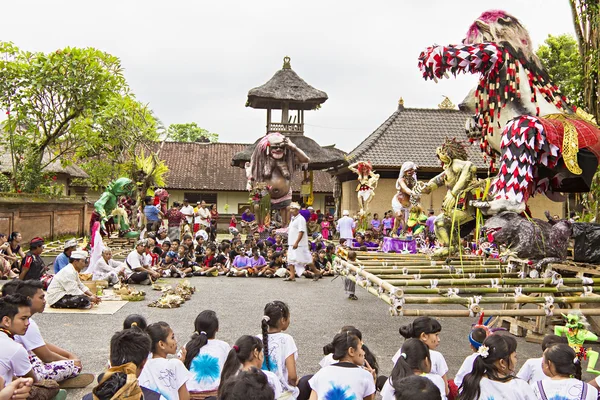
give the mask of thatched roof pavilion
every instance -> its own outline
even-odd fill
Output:
[[[331,145],[322,147],[309,137],[304,136],[304,110],[317,110],[328,98],[327,93],[317,89],[308,84],[295,72],[291,69],[290,58],[285,56],[283,67],[266,83],[249,91],[246,106],[254,108],[267,110],[267,133],[278,132],[290,137],[291,141],[304,151],[310,159],[309,170],[318,170],[330,168],[336,168],[347,164],[344,152]],[[243,168],[246,162],[250,162],[251,156],[260,137],[256,142],[234,156],[230,164]],[[271,116],[271,110],[281,110],[281,122],[273,122]],[[289,110],[296,111],[296,116],[289,116]]]
[[[282,109],[287,105],[288,110],[311,110],[316,109],[328,99],[328,94],[313,87],[300,78],[296,72],[291,69],[290,58],[285,56],[284,61],[283,68],[275,73],[273,77],[266,83],[249,91],[246,106],[258,109]]]

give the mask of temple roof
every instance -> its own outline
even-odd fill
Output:
[[[283,68],[275,73],[275,75],[266,83],[249,91],[246,106],[259,109],[281,109],[283,102],[288,102],[290,110],[310,110],[315,109],[329,98],[327,93],[312,87],[301,78],[291,68],[289,57],[285,57]]]
[[[244,170],[230,165],[231,157],[250,145],[246,144],[234,143],[200,143],[178,142],[164,142],[161,147],[160,143],[154,144],[153,150],[157,151],[160,147],[159,158],[163,160],[169,169],[166,179],[166,189],[214,191],[246,191],[246,176]],[[332,193],[334,181],[330,174],[320,171],[315,171],[314,178],[314,191],[318,193]],[[296,173],[293,177],[292,186],[295,192],[300,190],[302,178],[302,173]]]
[[[349,163],[360,161],[370,161],[375,169],[380,168],[400,168],[403,162],[410,161],[414,162],[422,169],[440,169],[440,162],[436,155],[436,149],[444,142],[445,138],[455,137],[461,140],[465,140],[468,146],[467,151],[471,162],[481,169],[487,169],[488,165],[483,160],[482,152],[477,144],[469,146],[465,133],[465,122],[471,115],[465,112],[454,109],[429,109],[405,108],[401,103],[395,112],[369,136],[353,150],[349,154],[347,158]]]
[[[346,153],[341,150],[334,147],[334,145],[326,146],[321,146],[311,138],[301,135],[289,137],[291,141],[302,150],[303,150],[310,159],[309,166],[309,170],[317,170],[348,165],[345,157]],[[263,138],[259,138],[252,144],[248,146],[242,151],[235,154],[231,161],[231,165],[240,167],[244,167],[245,163],[250,161],[251,156],[257,143]]]

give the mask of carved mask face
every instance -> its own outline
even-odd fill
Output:
[[[285,152],[285,137],[282,135],[269,135],[269,144],[268,142],[269,149],[268,151],[272,158],[279,160],[284,158]]]
[[[451,162],[451,159],[442,148],[443,147],[438,147],[436,151],[436,154],[439,159],[442,163],[442,164],[447,165]]]

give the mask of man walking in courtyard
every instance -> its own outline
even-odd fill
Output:
[[[301,276],[308,265],[314,275],[314,280],[318,280],[321,276],[320,272],[316,268],[313,264],[312,256],[309,249],[307,228],[306,221],[300,213],[300,205],[293,201],[289,206],[292,217],[288,229],[288,261],[290,277],[286,281],[295,281],[296,275]]]

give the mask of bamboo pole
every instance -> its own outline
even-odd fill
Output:
[[[415,309],[403,309],[398,311],[400,316],[414,317],[421,316],[450,317],[471,317],[472,313],[471,310],[448,310],[423,309],[419,310]],[[529,317],[543,316],[547,316],[546,311],[541,308],[537,309],[509,309],[505,310],[501,309],[480,309],[488,316],[517,317],[531,316]],[[600,309],[588,309],[580,308],[581,313],[587,316],[596,316],[600,315]],[[553,314],[557,314],[559,310],[554,309]],[[479,312],[475,312],[476,315]]]
[[[462,273],[431,274],[424,273],[420,275],[420,280],[431,279],[471,279],[468,274]],[[475,279],[481,279],[488,278],[486,279],[497,278],[508,278],[510,279],[515,278],[519,278],[519,274],[515,272],[516,273],[475,273]],[[375,276],[385,280],[392,280],[397,279],[401,277],[407,280],[414,279],[414,276],[408,275],[398,275],[376,274]],[[488,280],[487,285],[491,284]]]
[[[517,296],[515,297],[511,296],[509,297],[483,297],[479,300],[479,304],[545,304],[547,300],[543,297]],[[419,297],[405,296],[403,301],[407,304],[449,304],[470,305],[472,301],[468,298],[454,297]],[[571,297],[553,297],[553,302],[556,303],[568,304],[583,303],[600,303],[600,296],[575,296]]]
[[[554,281],[550,278],[525,279],[519,278],[500,278],[497,283],[497,285],[509,285],[513,286],[524,285],[552,285]],[[491,285],[490,279],[439,279],[436,285],[443,286],[478,285]],[[417,280],[413,279],[395,279],[393,280],[387,280],[388,283],[394,286],[431,286],[431,281],[421,279]],[[564,278],[562,283],[565,285],[583,285],[583,280],[579,278]],[[589,278],[593,284],[600,284],[600,278]]]
[[[424,268],[408,268],[406,269],[402,268],[398,269],[394,268],[376,269],[364,268],[364,270],[375,275],[404,275],[427,274],[460,274],[456,271],[461,271],[465,274],[472,273],[499,273],[506,272],[506,269],[501,267],[481,267],[453,268],[447,269],[449,268],[422,267]]]
[[[523,287],[518,289],[524,294],[537,293],[583,293],[584,291],[583,287],[571,287],[561,286],[560,288],[554,287],[532,287]],[[514,294],[515,290],[515,287],[501,287],[495,288],[476,287],[472,288],[459,288],[459,294]],[[406,287],[402,289],[405,294],[417,294],[444,295],[448,293],[449,288],[430,288]],[[590,286],[593,293],[600,293],[600,286]]]
[[[460,263],[451,263],[430,261],[411,261],[375,260],[366,261],[358,260],[353,264],[365,267],[390,268],[395,266],[400,267],[409,267],[413,266],[422,267],[438,267],[448,265],[457,268],[465,266],[501,266],[505,264],[498,262],[485,262],[485,263],[478,261],[467,261]]]

